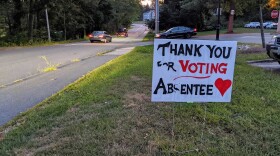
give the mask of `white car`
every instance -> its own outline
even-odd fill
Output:
[[[249,23],[244,25],[245,28],[260,28],[260,22],[251,22]]]
[[[264,27],[267,29],[277,29],[277,25],[279,24],[276,23],[271,23],[273,24],[269,24]]]
[[[274,23],[275,22],[268,21],[263,23],[263,27],[266,28],[266,26],[267,26]]]

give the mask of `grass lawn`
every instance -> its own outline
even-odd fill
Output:
[[[142,41],[144,42],[147,41],[153,41],[154,40],[155,34],[151,32],[148,32],[146,36],[144,37]]]
[[[252,28],[234,28],[233,30],[235,34],[246,33],[261,33],[261,30],[260,29]],[[198,32],[197,36],[198,35],[199,36],[210,35],[214,35],[216,34],[216,30],[212,30],[214,31],[208,31]],[[276,33],[276,29],[264,29],[264,33],[272,33],[270,34]],[[224,34],[227,33],[227,29],[221,29],[220,32],[220,34]]]
[[[260,33],[260,29],[250,28],[234,28],[234,34],[247,33]],[[197,32],[197,36],[214,35],[216,34],[216,30],[212,30],[214,31],[207,31]],[[150,41],[154,40],[154,33],[149,32],[145,38],[144,37],[143,41]],[[269,33],[273,34],[276,33],[276,29],[264,29],[264,33]],[[227,33],[227,29],[221,29],[220,32],[220,34],[225,34]]]
[[[0,40],[0,47],[19,47],[17,46],[24,47],[28,47],[45,46],[49,46],[59,44],[63,44],[77,42],[88,40],[88,38],[83,38],[85,39],[68,40],[64,41],[50,41],[52,42],[41,40],[43,41],[26,42],[28,41],[15,43],[13,42],[6,42],[2,40]]]
[[[150,103],[151,89],[152,61],[153,46],[136,47],[131,53],[120,57],[93,71],[76,82],[29,111],[22,114],[0,129],[0,155],[125,155],[248,155],[280,155],[280,75],[247,64],[246,61],[268,58],[265,53],[246,53],[238,52],[236,60],[232,99],[232,103],[210,103],[206,104],[194,103]]]

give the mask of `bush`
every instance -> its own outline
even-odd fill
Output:
[[[155,28],[155,20],[149,20],[151,21],[146,21],[146,24],[149,26],[147,27],[154,30]]]

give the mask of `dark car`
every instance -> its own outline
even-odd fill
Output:
[[[279,65],[280,63],[280,35],[276,35],[272,37],[271,41],[269,41],[266,45],[266,47],[267,55],[274,60],[278,61]]]
[[[165,32],[158,34],[156,34],[156,38],[172,39],[181,38],[191,38],[191,37],[196,35],[197,34],[197,30],[189,27],[179,26],[171,28]]]
[[[118,30],[116,34],[117,37],[121,36],[124,37],[128,37],[128,33],[126,28],[122,28],[118,29]]]
[[[112,42],[112,36],[110,35],[105,31],[96,31],[92,32],[89,36],[89,39],[92,44],[94,41],[99,41],[100,43],[100,41],[105,43],[110,42]]]

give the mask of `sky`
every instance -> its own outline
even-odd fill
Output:
[[[151,3],[151,0],[143,0],[141,1],[142,5],[148,5],[146,4],[151,5],[152,1]]]

